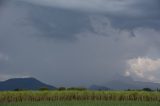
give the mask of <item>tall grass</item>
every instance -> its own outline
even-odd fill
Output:
[[[122,102],[116,101],[55,101],[53,102],[26,102],[10,103],[0,104],[0,106],[160,106],[160,102],[145,102],[129,101]]]
[[[72,101],[70,100],[78,101],[89,100],[100,101],[98,100],[105,101],[158,101],[159,103],[160,99],[160,93],[158,92],[153,92],[135,91],[21,91],[17,92],[13,91],[14,92],[10,91],[11,92],[0,92],[0,103],[17,102],[25,102],[30,101],[28,102],[46,101]]]

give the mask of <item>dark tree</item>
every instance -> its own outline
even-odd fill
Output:
[[[38,89],[41,91],[46,91],[50,90],[46,87]]]
[[[152,91],[152,89],[148,88],[144,88],[141,90],[146,91]]]
[[[67,89],[65,87],[61,87],[57,89],[60,91],[63,91]]]

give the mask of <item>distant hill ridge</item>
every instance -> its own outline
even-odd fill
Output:
[[[95,90],[99,89],[102,90],[106,88],[110,88],[112,90],[126,90],[130,89],[134,90],[138,89],[149,88],[153,90],[160,89],[160,83],[149,82],[135,81],[130,77],[120,76],[120,75],[116,77],[113,77],[115,78],[109,81],[104,84],[101,84],[104,86],[95,86],[95,85],[90,87],[90,89],[94,89]]]
[[[56,87],[46,84],[34,78],[14,78],[12,79],[7,80],[5,81],[1,81],[0,84],[0,89],[1,91],[6,90],[13,90],[18,89],[33,90],[37,90],[41,88],[56,89]]]
[[[150,88],[154,90],[158,89],[156,88],[160,89],[160,83],[147,82],[135,81],[131,78],[129,77],[120,76],[112,80],[107,82],[107,83],[100,85],[93,85],[88,88],[90,90],[122,90],[133,89],[137,89]],[[41,88],[47,88],[51,90],[53,90],[57,89],[57,88],[51,85],[46,84],[34,78],[12,78],[14,79],[10,79],[5,81],[0,81],[0,91],[8,91],[17,89],[32,90],[39,90]]]

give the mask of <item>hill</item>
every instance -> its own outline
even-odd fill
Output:
[[[136,81],[131,78],[131,77],[120,76],[116,78],[111,80],[112,81],[108,81],[108,82],[103,85],[105,85],[110,88],[116,90],[122,90],[133,89],[137,89],[150,88],[154,90],[157,90],[155,89],[160,88],[160,83],[148,82]]]
[[[34,78],[13,78],[15,79],[10,79],[5,81],[1,81],[0,84],[0,89],[1,91],[8,90],[22,89],[29,90],[37,90],[41,88],[56,89],[56,87],[46,84]]]

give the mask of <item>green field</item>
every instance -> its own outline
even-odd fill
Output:
[[[141,102],[149,101],[160,102],[160,92],[153,92],[135,91],[19,91],[17,92],[12,91],[8,92],[0,92],[0,103],[21,102],[29,102],[46,101],[69,101],[73,100],[80,101],[89,100],[96,101],[94,100],[107,101],[143,101]]]
[[[160,92],[154,92],[156,91],[151,92],[139,91],[16,91],[18,92],[12,91],[8,91],[10,92],[0,92],[0,106],[160,106]]]
[[[29,102],[16,103],[4,104],[0,104],[0,106],[160,106],[160,102],[132,102],[134,101],[130,102],[111,102],[107,101],[109,102],[105,101],[60,101],[58,102],[31,102],[33,103]]]

